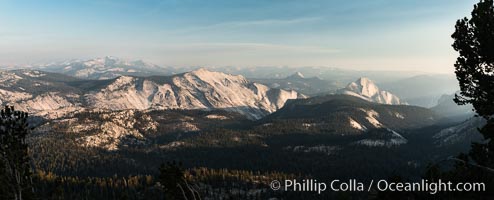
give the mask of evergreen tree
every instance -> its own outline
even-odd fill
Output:
[[[17,200],[28,199],[33,199],[33,191],[31,175],[31,171],[28,154],[26,141],[26,137],[28,133],[28,127],[27,120],[28,116],[26,112],[15,111],[13,107],[6,107],[0,111],[0,199],[13,199]]]
[[[168,200],[192,199],[200,199],[199,195],[196,190],[195,190],[190,186],[185,178],[185,171],[180,164],[175,163],[177,162],[171,162],[161,165],[160,170],[159,181],[163,186],[165,194],[165,199]]]
[[[455,102],[460,105],[468,104],[472,104],[478,116],[483,117],[488,123],[479,130],[484,137],[484,141],[472,144],[472,148],[468,154],[462,154],[450,160],[456,161],[454,169],[447,171],[442,171],[435,165],[431,166],[425,176],[426,179],[433,180],[441,179],[444,181],[450,181],[454,183],[467,182],[478,182],[485,183],[485,192],[480,192],[444,193],[434,196],[435,199],[475,199],[493,197],[494,181],[494,112],[494,0],[482,0],[475,5],[470,19],[464,18],[457,21],[456,25],[456,29],[452,36],[454,40],[453,48],[460,53],[455,65],[455,71],[461,90],[460,94],[455,95]],[[422,197],[425,199],[430,199],[430,197]]]
[[[456,24],[456,30],[452,36],[454,40],[453,48],[460,53],[455,65],[457,78],[459,82],[461,93],[455,96],[455,102],[460,105],[467,104],[472,104],[477,114],[487,120],[487,124],[479,131],[484,135],[485,142],[473,144],[470,156],[477,164],[488,167],[494,167],[494,90],[494,0],[482,0],[474,6],[471,19],[466,18],[458,20]]]

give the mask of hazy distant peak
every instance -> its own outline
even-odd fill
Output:
[[[198,74],[203,73],[214,73],[214,71],[208,69],[203,67],[196,69],[189,72],[190,73],[200,73]]]
[[[303,74],[300,72],[297,72],[293,75],[294,77],[305,78]]]
[[[348,84],[346,88],[352,91],[357,92],[365,96],[370,97],[374,96],[375,95],[380,92],[380,90],[378,86],[371,80],[365,77],[361,77],[356,81]]]
[[[118,60],[118,58],[114,56],[105,56],[105,59],[110,60]]]
[[[356,81],[349,84],[349,86],[352,85],[356,85],[360,87],[363,87],[363,89],[374,89],[379,90],[378,86],[375,83],[375,82],[370,79],[366,77],[360,77],[360,78],[356,80]]]
[[[72,60],[35,67],[42,70],[50,72],[61,73],[71,76],[88,79],[110,79],[125,75],[140,76],[165,75],[170,74],[165,71],[166,69],[150,63],[140,60],[130,61],[112,56],[107,56],[90,59],[82,60]]]
[[[227,73],[215,71],[205,68],[201,67],[201,68],[196,69],[192,71],[185,73],[188,74],[193,74],[197,76],[204,77],[220,76],[223,77],[237,77],[243,79],[245,79],[246,78],[241,75],[234,75]]]
[[[361,77],[355,82],[358,82],[362,84],[374,84],[374,82],[370,79],[366,77]]]
[[[387,91],[380,90],[378,86],[370,79],[365,77],[361,77],[354,82],[349,83],[345,88],[342,89],[337,93],[350,95],[359,97],[369,101],[384,104],[404,104],[400,99],[400,98],[393,94]]]
[[[287,77],[289,79],[304,79],[305,77],[301,72],[297,72]]]
[[[115,57],[109,56],[104,56],[106,57],[101,57],[90,59],[83,61],[84,63],[91,64],[101,64],[105,65],[109,64],[110,65],[116,63],[120,61],[121,60]],[[76,60],[75,62],[77,62]],[[68,64],[70,64],[69,62]]]

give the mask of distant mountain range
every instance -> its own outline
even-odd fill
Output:
[[[274,78],[254,78],[248,79],[241,75],[233,75],[202,68],[180,73],[182,69],[158,66],[141,61],[126,61],[113,57],[106,57],[96,59],[71,61],[40,66],[30,69],[0,71],[0,105],[13,105],[18,109],[30,112],[34,116],[41,117],[47,120],[66,119],[81,113],[101,112],[126,118],[136,124],[141,123],[134,111],[143,113],[167,110],[183,110],[226,111],[240,114],[241,116],[267,124],[283,121],[291,126],[314,132],[350,135],[367,135],[355,144],[370,146],[384,146],[405,144],[408,140],[408,136],[401,134],[405,131],[418,129],[439,123],[449,123],[450,129],[446,129],[437,135],[436,140],[456,137],[457,133],[451,130],[473,130],[474,123],[456,124],[472,116],[471,107],[460,107],[453,103],[451,93],[442,93],[451,91],[451,78],[439,76],[417,76],[411,78],[387,81],[375,81],[365,77],[355,77],[356,73],[335,69],[310,68],[312,72],[307,75],[303,72],[297,71],[284,77]],[[103,141],[120,141],[124,135],[141,138],[145,131],[124,133],[129,127],[121,121],[107,119],[115,125],[94,129],[113,133],[111,137],[106,134],[85,138],[85,144],[96,145]],[[245,69],[235,68],[215,68],[223,71],[230,71],[253,75],[263,72],[275,72],[286,68],[258,68]],[[175,123],[174,129],[191,131],[199,130],[200,124],[187,121]],[[409,99],[418,104],[415,98],[430,102],[430,109],[407,105]],[[229,119],[229,115],[208,115],[208,119]],[[115,149],[116,142],[106,148]],[[153,123],[147,123],[146,127],[154,127]],[[338,75],[342,76],[335,79],[326,79]],[[350,81],[341,82],[351,78],[355,78]]]
[[[235,111],[246,115],[253,119],[258,119],[281,108],[287,99],[300,98],[306,95],[315,96],[335,93],[355,96],[375,103],[399,105],[407,103],[395,94],[380,89],[375,82],[366,77],[362,77],[344,87],[338,82],[330,81],[317,77],[306,78],[301,72],[297,72],[285,78],[277,79],[252,79],[248,80],[242,76],[235,76],[219,72],[213,72],[203,68],[192,71],[174,75],[160,75],[174,72],[158,66],[141,61],[126,61],[112,57],[106,57],[82,61],[75,61],[39,66],[38,68],[53,72],[45,72],[41,70],[13,70],[1,72],[0,103],[4,104],[15,102],[19,107],[44,116],[55,117],[65,113],[85,108],[97,108],[118,110],[127,109],[214,109],[218,108]],[[439,101],[434,109],[444,115],[448,115],[447,110],[459,109],[452,104],[454,109],[448,109],[440,105],[444,101]],[[417,90],[407,80],[403,82],[409,89],[396,90],[398,87],[389,87],[403,95],[403,90],[413,91]],[[433,98],[434,94],[426,91],[427,98]],[[427,80],[427,76],[423,76],[419,80]]]
[[[18,109],[27,111],[48,118],[57,118],[72,113],[87,109],[121,110],[132,109],[144,110],[153,109],[222,109],[240,113],[252,119],[257,119],[281,108],[287,99],[304,98],[305,96],[296,92],[279,89],[272,89],[264,85],[249,81],[244,77],[209,71],[205,69],[198,70],[171,76],[155,76],[145,77],[123,76],[116,78],[104,80],[83,80],[68,76],[35,70],[25,70],[3,71],[0,75],[0,104],[5,105],[15,105]]]
[[[234,67],[184,68],[161,67],[141,61],[127,61],[112,57],[96,59],[78,60],[34,67],[29,69],[0,70],[0,106],[10,105],[30,113],[29,124],[32,130],[27,139],[33,163],[40,170],[68,177],[113,177],[117,174],[128,180],[135,174],[157,174],[161,162],[177,160],[183,163],[189,174],[212,174],[203,185],[211,191],[210,183],[220,184],[219,194],[227,188],[237,194],[243,193],[262,194],[263,180],[270,181],[281,177],[308,178],[327,180],[355,178],[364,180],[389,178],[391,174],[420,180],[427,166],[468,151],[473,143],[484,139],[477,129],[486,123],[482,118],[472,118],[471,106],[456,106],[452,100],[456,85],[449,76],[386,72],[362,72],[320,67],[295,68],[283,67],[270,67],[238,68]],[[225,182],[223,176],[237,177],[238,174],[256,174],[258,178],[246,177],[249,182]],[[249,185],[255,189],[244,191],[225,187],[225,183],[238,186],[242,189]],[[149,176],[134,180],[145,183]],[[263,172],[274,172],[274,176],[264,176]],[[338,196],[320,197],[329,200]],[[222,169],[218,171],[203,171],[209,169]]]
[[[318,77],[305,77],[301,72],[297,72],[285,78],[273,78],[265,79],[253,78],[250,80],[264,84],[273,88],[277,88],[287,90],[294,90],[307,95],[318,95],[324,93],[333,92],[342,87],[337,83],[333,81],[329,81]]]
[[[294,90],[305,95],[314,96],[333,93],[359,78],[363,77],[367,77],[378,85],[381,90],[387,91],[400,98],[400,103],[405,102],[411,105],[415,105],[429,108],[437,105],[437,102],[442,95],[452,94],[458,90],[458,84],[453,74],[425,74],[421,72],[379,71],[362,71],[343,69],[331,67],[274,67],[270,66],[254,67],[224,67],[210,66],[205,68],[212,71],[241,75],[252,81],[274,88],[288,90]],[[22,67],[30,69],[63,74],[83,79],[100,80],[106,80],[115,78],[121,76],[136,76],[140,77],[157,76],[169,76],[193,71],[202,68],[198,66],[182,67],[159,66],[142,60],[131,61],[110,56],[83,60],[71,60],[46,64]],[[13,67],[0,67],[11,70]]]
[[[130,62],[108,57],[89,61],[74,61],[66,71],[61,68],[28,69],[0,71],[0,105],[14,105],[17,109],[30,112],[33,129],[30,141],[39,158],[52,158],[45,149],[49,148],[62,154],[55,158],[66,159],[58,163],[74,163],[61,169],[80,169],[84,162],[90,167],[101,161],[101,168],[94,168],[96,172],[108,167],[108,163],[114,163],[125,170],[133,166],[141,172],[145,163],[156,163],[164,158],[183,159],[187,162],[234,169],[252,164],[252,159],[264,166],[268,164],[285,170],[286,166],[293,166],[293,171],[304,169],[324,174],[331,171],[339,174],[357,161],[362,165],[360,173],[373,173],[386,167],[418,171],[434,160],[457,154],[453,152],[469,148],[471,141],[480,141],[482,137],[475,129],[483,123],[475,118],[450,118],[464,113],[451,100],[451,92],[434,103],[434,108],[425,108],[406,104],[401,95],[389,89],[389,82],[364,76],[349,76],[334,80],[298,71],[279,78],[252,78],[201,68],[181,73],[170,67],[151,74],[155,66],[136,62]],[[117,155],[125,161],[118,162],[93,155]],[[66,160],[71,157],[80,157],[87,160],[72,162]],[[408,90],[418,91],[429,85],[425,84]],[[354,170],[345,172],[350,176],[356,175]],[[335,75],[347,72],[335,70]],[[227,165],[216,165],[220,161]]]
[[[164,68],[141,60],[133,61],[128,61],[110,56],[86,60],[73,60],[36,66],[32,67],[35,69],[51,72],[60,73],[71,76],[84,79],[94,79],[98,80],[115,78],[121,76],[128,76],[126,75],[139,76],[164,75],[171,75],[170,71]]]
[[[459,86],[455,76],[452,74],[443,74],[445,75],[437,74],[435,75],[431,74],[426,75],[419,75],[410,77],[403,79],[392,81],[384,81],[380,84],[381,88],[382,88],[395,94],[408,103],[412,105],[416,105],[429,108],[435,106],[442,95],[449,95],[454,93],[459,90]]]
[[[303,74],[304,78],[317,77],[324,80],[330,80],[341,84],[345,84],[354,80],[360,77],[368,77],[378,83],[386,83],[390,83],[407,79],[415,79],[412,77],[420,77],[429,76],[433,79],[443,79],[453,77],[450,75],[440,75],[442,74],[427,75],[423,72],[413,71],[377,71],[355,70],[334,67],[322,66],[302,66],[298,67],[282,66],[250,66],[246,67],[226,66],[161,66],[142,60],[129,60],[111,56],[86,59],[75,59],[43,64],[37,64],[25,66],[0,66],[0,69],[8,70],[26,68],[52,72],[61,73],[82,78],[97,79],[103,79],[114,78],[119,75],[134,75],[138,76],[161,75],[170,75],[183,73],[196,70],[200,68],[205,68],[212,71],[241,75],[249,79],[253,78],[258,79],[282,79],[297,73]],[[430,80],[425,83],[430,83]]]

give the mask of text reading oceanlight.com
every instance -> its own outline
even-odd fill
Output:
[[[278,190],[300,192],[315,192],[319,194],[326,191],[343,192],[347,191],[352,192],[364,192],[374,190],[381,191],[404,192],[427,192],[431,194],[435,194],[439,192],[484,192],[486,187],[484,183],[453,183],[450,181],[444,181],[440,180],[434,181],[423,179],[417,182],[394,182],[386,180],[373,180],[366,183],[358,181],[354,179],[347,180],[345,181],[336,179],[329,182],[320,182],[314,179],[294,180],[286,180],[282,182],[275,180],[271,182],[270,186],[272,190]]]

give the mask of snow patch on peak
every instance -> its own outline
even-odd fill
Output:
[[[227,86],[231,83],[237,83],[244,84],[248,83],[247,79],[240,75],[235,75],[227,74],[220,72],[218,72],[210,71],[204,68],[200,68],[198,69],[184,74],[184,77],[190,77],[194,76],[200,80],[210,84],[222,84],[226,86]]]
[[[367,116],[365,117],[369,123],[373,125],[375,128],[379,128],[384,127],[379,121],[377,118],[379,117],[379,113],[378,113],[374,110],[370,109],[366,110],[367,109],[360,108],[361,111],[365,113],[366,113]]]
[[[394,115],[395,117],[401,119],[405,119],[405,117],[403,116],[404,115],[398,112],[395,112]]]
[[[32,98],[32,95],[28,93],[23,92],[11,91],[0,89],[0,104],[2,104],[10,102],[16,102],[18,101],[27,99]]]
[[[379,89],[375,83],[369,79],[365,77],[361,77],[363,78],[360,78],[355,82],[349,84],[348,87],[350,89],[353,91],[359,91],[360,93],[361,94],[367,97],[371,97],[377,95],[375,94],[379,93]]]
[[[132,110],[128,110],[124,111],[98,114],[101,120],[97,122],[91,120],[94,119],[87,119],[92,125],[88,126],[84,123],[85,126],[81,123],[71,126],[73,132],[84,132],[88,131],[92,132],[96,132],[96,134],[86,136],[76,139],[82,146],[91,147],[97,147],[112,151],[114,150],[118,150],[120,145],[122,145],[124,140],[129,140],[135,143],[143,143],[146,139],[145,134],[155,133],[157,130],[158,123],[155,121],[147,114],[141,115],[136,115],[136,112]]]
[[[22,74],[27,75],[25,76],[36,77],[42,77],[46,75],[46,74],[43,73],[43,72],[35,70],[23,70]]]
[[[115,91],[119,90],[124,89],[125,86],[131,86],[134,82],[135,84],[135,78],[128,76],[121,76],[114,80],[113,83],[112,83],[102,90],[109,91]]]
[[[365,131],[368,129],[363,125],[362,125],[353,119],[351,118],[349,118],[350,123],[351,127],[352,127],[361,131]]]
[[[211,114],[206,116],[205,117],[205,118],[210,119],[222,120],[226,120],[230,118],[223,115]]]
[[[19,80],[23,79],[23,78],[19,76],[14,73],[13,73],[6,71],[0,71],[0,85],[6,87],[11,87],[11,86],[16,84]]]
[[[354,142],[354,144],[372,147],[385,147],[390,148],[395,146],[399,146],[408,143],[408,140],[400,134],[393,130],[386,128],[384,133],[380,136],[376,138],[375,136],[367,139],[364,139]]]

